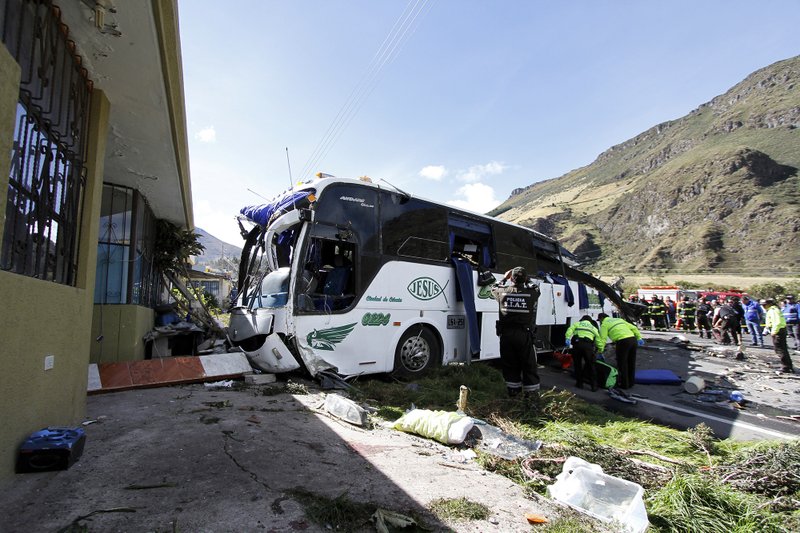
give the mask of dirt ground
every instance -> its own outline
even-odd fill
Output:
[[[362,429],[337,420],[319,410],[325,393],[262,395],[262,387],[253,386],[242,390],[211,390],[203,385],[187,385],[89,396],[85,451],[79,461],[66,471],[20,474],[4,485],[0,504],[1,530],[7,532],[58,531],[73,524],[88,526],[88,531],[327,531],[309,520],[297,496],[297,489],[333,499],[343,495],[350,500],[418,517],[435,531],[531,531],[524,513],[538,513],[554,520],[563,510],[545,498],[529,499],[512,481],[481,469],[473,462],[461,462],[454,449],[420,437],[385,428]],[[483,504],[492,511],[489,520],[455,523],[440,521],[427,510],[434,499],[461,497]]]

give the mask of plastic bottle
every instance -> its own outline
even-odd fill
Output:
[[[732,392],[731,391],[729,398],[732,401],[737,402],[741,402],[744,400],[744,396],[742,392],[737,390]]]

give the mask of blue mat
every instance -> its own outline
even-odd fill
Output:
[[[645,370],[637,370],[635,373],[635,384],[681,384],[683,380],[672,371],[668,369],[647,369]]]

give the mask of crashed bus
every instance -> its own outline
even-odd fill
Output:
[[[240,265],[236,306],[231,311],[228,342],[244,351],[255,367],[275,374],[303,368],[313,375],[327,371],[343,377],[384,372],[411,378],[434,366],[456,362],[468,363],[499,358],[499,342],[495,328],[499,310],[489,287],[513,266],[524,266],[530,274],[539,273],[541,295],[538,304],[536,349],[541,352],[563,345],[566,326],[586,314],[610,313],[613,307],[626,314],[626,302],[607,284],[566,264],[559,242],[530,229],[411,195],[392,186],[372,182],[369,178],[351,179],[320,175],[291,188],[269,203],[241,209],[242,217],[254,225],[248,230],[239,222],[245,242]]]

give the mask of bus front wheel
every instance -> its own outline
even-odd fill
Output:
[[[430,329],[424,326],[412,327],[404,333],[400,339],[396,349],[394,369],[392,374],[396,376],[411,378],[417,377],[435,365],[440,364],[441,358],[441,352],[438,341]]]

